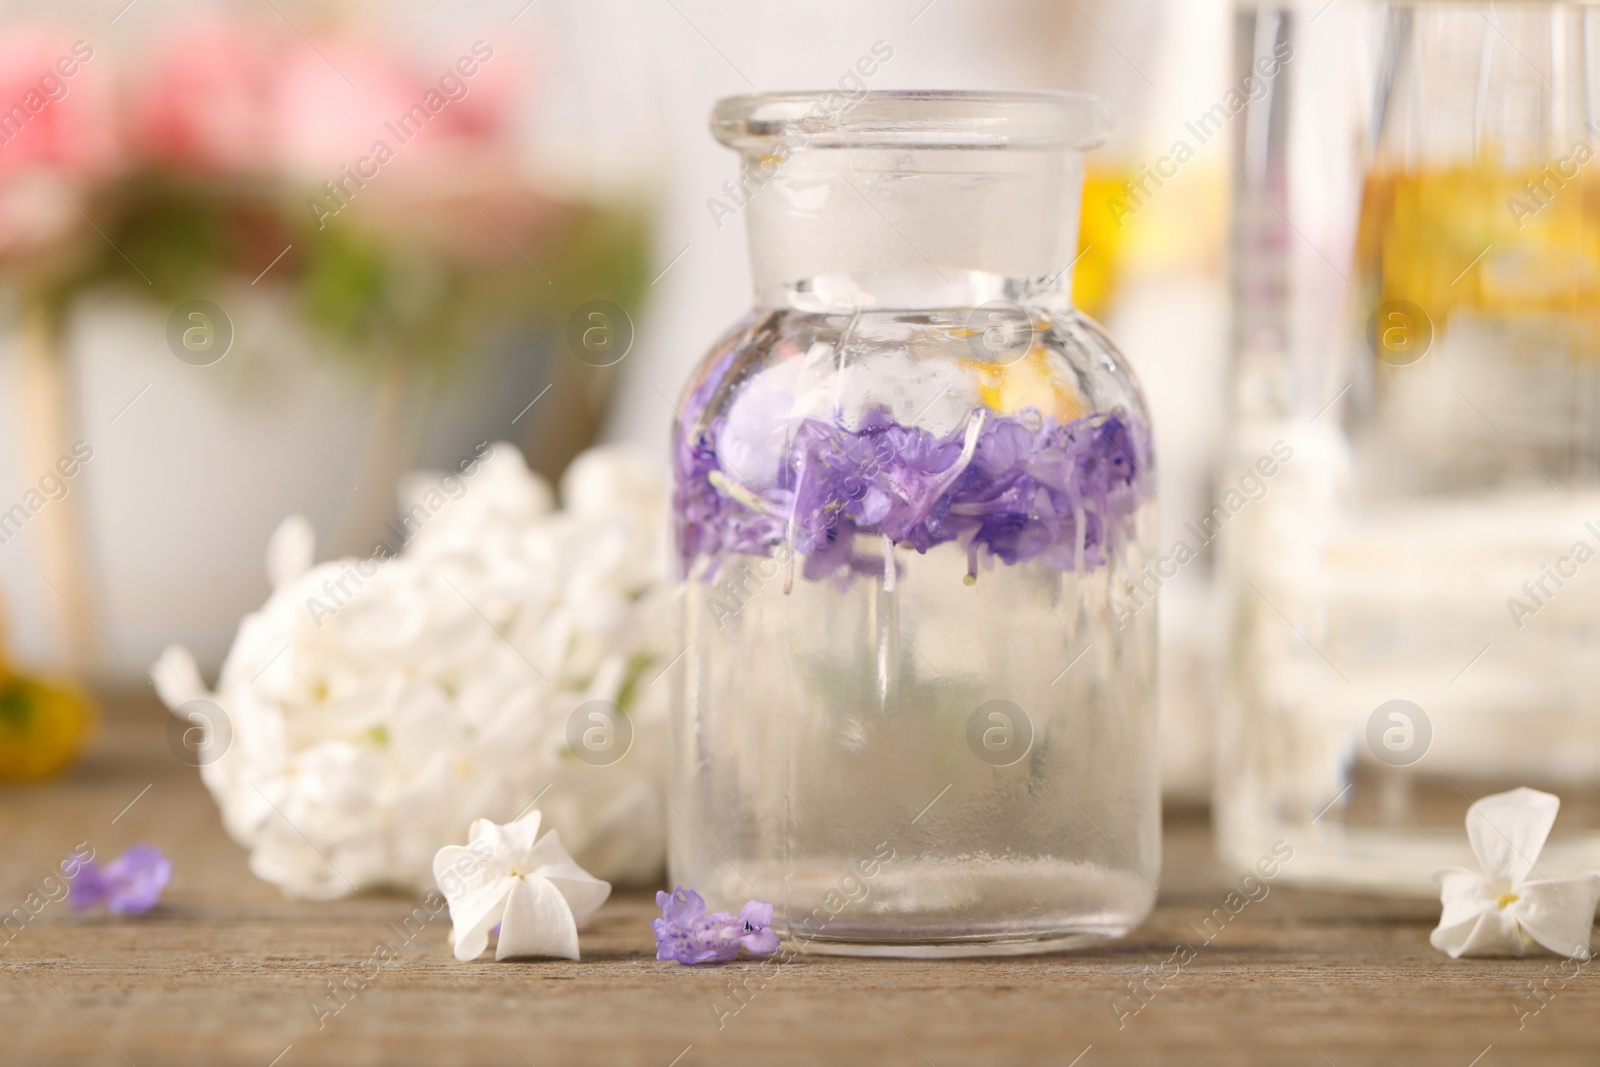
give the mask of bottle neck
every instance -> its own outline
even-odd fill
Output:
[[[819,311],[972,307],[1000,299],[1059,312],[1070,309],[1071,268],[1075,260],[1083,175],[1081,153],[1063,150],[852,148],[799,148],[769,156],[744,155],[739,193],[747,217],[757,303],[764,307]]]

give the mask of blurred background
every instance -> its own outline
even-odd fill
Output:
[[[892,49],[869,88],[1077,89],[1108,97],[1119,120],[1113,141],[1091,155],[1075,295],[1128,352],[1154,404],[1167,544],[1211,503],[1226,407],[1228,174],[1233,133],[1221,122],[1190,132],[1244,74],[1232,69],[1233,6],[1223,0],[812,0],[754,5],[725,0],[470,0],[460,3],[99,1],[0,5],[0,601],[5,658],[15,674],[75,680],[104,693],[144,691],[150,663],[168,643],[183,642],[214,672],[241,618],[267,597],[266,540],[286,514],[311,518],[321,558],[397,546],[395,484],[406,470],[456,463],[483,441],[513,440],[547,477],[594,440],[635,441],[665,460],[672,401],[700,354],[751,305],[744,225],[710,210],[738,171],[706,130],[712,102],[732,93],[833,86],[876,41]],[[1165,585],[1162,610],[1164,767],[1170,795],[1198,799],[1208,790],[1225,627],[1208,557]],[[626,356],[601,368],[573,356],[568,325],[597,299],[625,309]]]

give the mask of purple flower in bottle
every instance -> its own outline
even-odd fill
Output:
[[[102,904],[111,912],[125,914],[146,912],[155,906],[171,878],[172,863],[157,847],[140,844],[132,847],[116,859],[102,867],[92,860],[82,864],[73,878],[69,892],[69,901],[76,910],[84,910]]]
[[[736,958],[742,949],[755,956],[771,956],[779,947],[779,937],[772,927],[773,905],[755,900],[748,901],[737,916],[725,912],[707,913],[703,897],[691,890],[677,886],[671,893],[657,892],[657,901],[663,916],[651,922],[657,941],[657,960],[674,959],[685,965],[713,961],[727,961]]]
[[[1149,474],[1151,447],[1148,433],[1120,409],[1064,423],[1031,410],[1008,416],[980,408],[956,431],[943,437],[895,423],[884,411],[868,416],[855,430],[826,419],[808,418],[796,422],[775,484],[744,485],[737,470],[721,461],[717,445],[723,426],[717,417],[681,437],[677,458],[678,543],[686,576],[700,559],[712,561],[704,577],[714,577],[718,553],[735,552],[764,556],[786,539],[805,557],[804,577],[814,580],[849,572],[881,573],[881,551],[858,549],[856,534],[874,535],[923,553],[953,540],[966,550],[972,575],[984,553],[1008,565],[1036,560],[1057,570],[1085,572],[1104,566],[1133,535],[1136,512],[1152,495]]]

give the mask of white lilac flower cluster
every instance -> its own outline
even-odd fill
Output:
[[[509,823],[535,801],[583,867],[610,881],[639,882],[658,876],[663,862],[667,683],[653,683],[672,662],[665,475],[633,451],[595,448],[576,459],[561,482],[564,509],[556,511],[548,484],[529,472],[515,446],[500,444],[448,476],[414,474],[402,488],[402,513],[421,518],[401,552],[381,558],[314,563],[310,523],[291,517],[274,534],[267,556],[273,592],[264,607],[243,620],[214,692],[207,691],[188,651],[170,647],[154,668],[161,699],[183,719],[221,718],[200,771],[232,836],[251,850],[252,872],[297,897],[332,898],[370,887],[433,888],[433,856],[479,817]],[[628,754],[606,766],[576,758],[568,745],[568,720],[589,701],[614,701],[633,730]]]

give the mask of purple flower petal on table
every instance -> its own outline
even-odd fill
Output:
[[[771,925],[774,914],[774,908],[772,904],[757,900],[749,900],[741,910],[739,918],[749,929],[758,930]]]
[[[141,913],[149,910],[155,906],[170,880],[172,872],[172,863],[157,847],[140,844],[132,847],[104,868],[104,878],[108,888],[105,899],[109,910],[118,913]]]
[[[745,950],[756,956],[766,956],[776,952],[780,944],[778,933],[769,927],[742,935],[740,942]]]
[[[737,959],[742,948],[756,955],[769,955],[778,948],[777,934],[769,928],[773,915],[773,905],[753,900],[746,903],[738,916],[726,912],[704,913],[704,900],[697,894],[678,886],[672,893],[660,892],[656,897],[664,915],[651,923],[657,942],[657,959],[689,964]]]
[[[703,898],[696,892],[677,886],[671,893],[657,892],[657,902],[666,921],[674,924],[686,922],[704,916],[706,907]]]
[[[744,926],[737,917],[730,913],[720,912],[706,916],[704,935],[708,947],[714,948],[718,959],[725,962],[738,958],[741,947],[741,938],[744,932]]]
[[[688,926],[673,926],[660,918],[651,922],[657,938],[657,960],[674,960],[686,965],[704,962],[717,958],[716,946],[707,944],[700,931]]]
[[[68,897],[69,902],[75,910],[85,910],[103,903],[106,899],[109,892],[109,887],[100,866],[92,860],[83,863],[72,877]]]
[[[710,932],[716,925],[719,916],[705,916],[705,903],[699,893],[676,886],[672,892],[657,892],[657,903],[662,911],[662,917],[652,921],[652,928],[656,936],[659,960],[675,960],[684,964],[693,964],[721,957],[722,949]]]
[[[739,940],[745,951],[758,956],[770,955],[779,948],[778,933],[770,928],[774,913],[773,905],[759,900],[750,900],[742,907],[739,918],[745,929]]]

